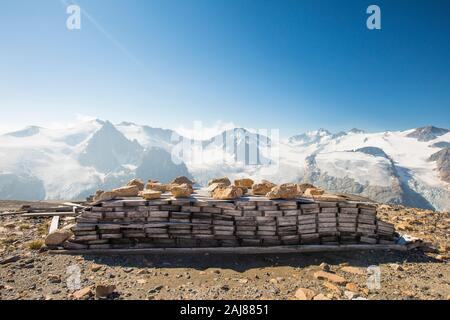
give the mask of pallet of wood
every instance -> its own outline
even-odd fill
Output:
[[[386,244],[394,243],[394,228],[392,224],[378,220],[375,204],[359,202],[348,202],[313,201],[304,199],[288,200],[269,200],[263,197],[249,197],[231,201],[224,201],[195,196],[187,199],[167,198],[147,201],[140,198],[126,198],[109,201],[85,208],[77,218],[77,224],[72,228],[76,238],[65,246],[69,249],[116,249],[139,248],[244,247],[266,247],[294,245]]]

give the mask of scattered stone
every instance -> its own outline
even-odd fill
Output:
[[[366,274],[365,270],[364,270],[360,268],[348,266],[345,266],[340,269],[340,270],[344,272],[353,274],[358,275],[364,275]]]
[[[265,195],[271,191],[273,187],[277,186],[276,185],[266,180],[264,180],[260,183],[253,184],[252,189],[252,193],[255,195]]]
[[[61,279],[60,276],[52,274],[49,274],[47,278],[48,279],[50,283],[61,283]]]
[[[137,283],[143,285],[141,284],[146,284],[147,282],[147,280],[143,279],[139,279],[138,278]]]
[[[148,270],[144,269],[140,270],[137,272],[137,275],[144,275],[149,273]]]
[[[294,199],[298,197],[299,195],[296,184],[281,184],[283,185],[276,186],[271,189],[272,190],[265,195],[269,199]]]
[[[319,294],[315,296],[314,296],[313,300],[331,300],[331,299],[321,293]]]
[[[352,300],[360,296],[356,293],[352,291],[344,291],[344,295],[347,299]]]
[[[116,196],[117,197],[137,197],[140,191],[138,187],[139,186],[133,185],[131,186],[125,186],[120,188],[114,189],[112,191]]]
[[[299,288],[295,293],[295,297],[300,300],[312,300],[313,298],[316,294],[313,290],[305,288]]]
[[[335,285],[329,282],[324,282],[322,285],[328,289],[334,292],[339,295],[343,294],[342,293],[342,291]]]
[[[62,244],[71,238],[73,235],[72,231],[65,229],[59,229],[46,236],[45,245],[50,246],[57,246]]]
[[[76,299],[82,299],[88,297],[92,295],[92,287],[90,286],[79,290],[73,293],[72,296]]]
[[[347,283],[346,285],[346,289],[348,289],[350,291],[354,292],[358,292],[359,290],[359,288],[357,284],[353,283]]]
[[[347,281],[342,277],[338,275],[332,273],[321,271],[319,271],[314,273],[314,278],[321,280],[327,280],[333,283],[340,284],[338,285],[343,285],[347,283]]]
[[[189,198],[193,191],[192,186],[187,184],[182,184],[180,185],[175,185],[171,186],[170,191],[175,198]]]
[[[318,266],[324,271],[328,271],[327,272],[331,270],[330,266],[326,263],[322,263]]]
[[[148,190],[141,191],[139,195],[144,199],[147,200],[152,200],[161,198],[161,193],[162,192],[158,191],[147,189]]]
[[[96,286],[95,291],[95,296],[98,298],[102,298],[107,297],[113,293],[116,288],[116,286],[114,285],[106,285],[100,284]]]
[[[159,292],[163,287],[163,285],[159,285],[155,287],[150,289],[148,292],[149,294],[153,294]]]
[[[241,197],[243,194],[242,189],[239,188],[235,186],[230,186],[226,187],[220,187],[215,189],[212,195],[213,198],[217,200],[232,200]]]
[[[17,255],[13,255],[15,256],[10,256],[5,258],[1,260],[0,261],[0,265],[3,265],[15,262],[20,260],[21,258],[21,256]]]
[[[393,270],[398,271],[404,271],[404,269],[401,265],[397,264],[390,264],[390,266]]]
[[[95,272],[99,271],[102,267],[102,265],[97,264],[93,264],[90,266],[90,270],[94,272]]]

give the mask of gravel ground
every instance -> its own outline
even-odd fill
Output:
[[[401,207],[382,205],[380,209],[382,219],[394,222],[398,228],[411,235],[419,236],[429,242],[428,248],[405,252],[383,251],[265,255],[159,255],[137,256],[85,256],[51,255],[42,246],[51,218],[24,218],[17,215],[0,217],[0,299],[98,299],[102,291],[113,291],[106,299],[279,299],[286,300],[302,298],[300,288],[312,290],[314,299],[450,299],[450,269],[448,264],[449,232],[449,214]],[[380,271],[380,288],[367,288],[368,277],[366,269],[370,266],[378,266]],[[334,283],[313,276],[318,271],[324,271],[345,279]],[[0,212],[19,208],[24,202],[0,201]],[[63,225],[73,223],[73,218],[62,218]],[[55,204],[39,203],[43,206]]]

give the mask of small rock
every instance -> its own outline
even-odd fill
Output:
[[[57,246],[62,244],[73,236],[73,233],[69,230],[61,229],[59,229],[46,236],[45,245],[50,246]]]
[[[346,289],[348,289],[350,291],[354,292],[358,292],[359,290],[359,288],[357,284],[353,283],[347,283],[346,285]]]
[[[340,289],[335,285],[329,282],[325,282],[324,281],[323,286],[331,290],[332,292],[333,290],[336,294],[341,295],[342,293]]]
[[[225,186],[230,186],[231,184],[231,182],[229,178],[227,177],[222,177],[220,178],[215,178],[209,181],[208,182],[208,186],[212,186],[211,185],[216,183],[223,184]]]
[[[192,186],[185,183],[185,184],[171,186],[170,191],[175,198],[188,198],[193,192]]]
[[[187,184],[191,185],[191,186],[195,184],[195,182],[190,180],[190,179],[184,176],[182,176],[175,178],[171,183],[171,184],[175,184],[179,185],[183,184]]]
[[[97,264],[93,264],[90,266],[90,270],[94,272],[95,272],[99,271],[102,267],[102,265]]]
[[[98,299],[99,298],[107,297],[113,293],[116,288],[116,286],[114,285],[107,285],[99,284],[101,285],[97,285],[95,289],[95,295]]]
[[[330,266],[326,263],[322,263],[318,266],[324,271],[328,271],[327,272],[331,270]]]
[[[295,293],[295,297],[300,300],[312,300],[313,298],[316,294],[313,290],[305,288],[298,288]]]
[[[321,293],[319,294],[315,296],[314,296],[313,300],[331,300],[331,299]]]
[[[72,296],[76,299],[80,299],[88,297],[92,295],[92,287],[89,286],[79,290],[73,293]]]
[[[131,186],[126,186],[119,188],[113,189],[112,191],[116,196],[117,197],[137,197],[140,191],[138,186],[134,185]]]
[[[143,275],[148,274],[148,270],[144,269],[142,269],[138,271],[137,274],[138,275]]]
[[[221,187],[220,186],[214,190],[212,194],[213,199],[220,200],[232,200],[240,197],[244,194],[243,193],[242,189],[235,186]]]
[[[404,271],[404,270],[402,266],[398,264],[390,264],[390,266],[393,270],[398,271]]]
[[[251,179],[245,178],[243,179],[238,179],[234,181],[234,185],[238,187],[243,187],[249,189],[251,189],[254,183],[255,182]]]
[[[345,266],[340,269],[340,270],[344,272],[353,274],[358,275],[364,275],[366,274],[365,270],[364,270],[360,268],[348,266]]]
[[[93,199],[93,203],[97,203],[111,200],[115,199],[116,195],[117,194],[111,191],[107,191],[105,192],[100,190],[96,192]]]
[[[3,265],[19,261],[21,258],[21,256],[17,255],[13,255],[15,256],[9,256],[1,260],[0,261],[0,265]]]
[[[50,283],[60,283],[61,281],[61,280],[60,276],[51,274],[49,274],[48,277],[47,277]]]
[[[141,191],[139,194],[143,199],[148,200],[152,200],[161,198],[161,191],[157,191],[148,189],[147,190]]]
[[[344,291],[344,295],[347,299],[351,300],[358,297],[359,295],[357,293],[350,291]]]
[[[306,197],[311,197],[321,195],[322,195],[326,192],[324,190],[316,188],[309,188],[305,190],[303,194]]]
[[[130,180],[127,184],[127,186],[134,186],[138,187],[139,191],[140,191],[144,190],[144,186],[145,186],[144,182],[140,179],[134,179]]]
[[[336,284],[343,285],[348,282],[344,278],[340,276],[335,274],[322,271],[319,271],[314,273],[313,277],[320,280],[324,280],[324,279]]]
[[[266,194],[266,197],[270,199],[294,199],[298,197],[300,195],[297,188],[297,185],[293,184],[281,184],[283,185],[276,186],[271,189],[271,191]]]
[[[158,285],[160,286],[157,286],[153,288],[151,288],[148,292],[149,294],[153,294],[159,292],[164,286],[162,285]]]

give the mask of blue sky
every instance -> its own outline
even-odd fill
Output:
[[[78,115],[87,115],[118,122],[126,120],[149,125],[175,128],[199,120],[208,126],[220,121],[253,128],[279,128],[283,136],[323,127],[335,132],[357,127],[371,131],[404,129],[431,124],[450,128],[450,0],[417,1],[311,0],[82,0],[76,1],[87,15],[83,15],[81,30],[67,31],[65,6],[58,0],[4,0],[0,12],[0,103],[2,112],[0,127],[69,122]],[[382,30],[371,31],[366,28],[366,8],[371,4],[379,4],[382,14]]]

